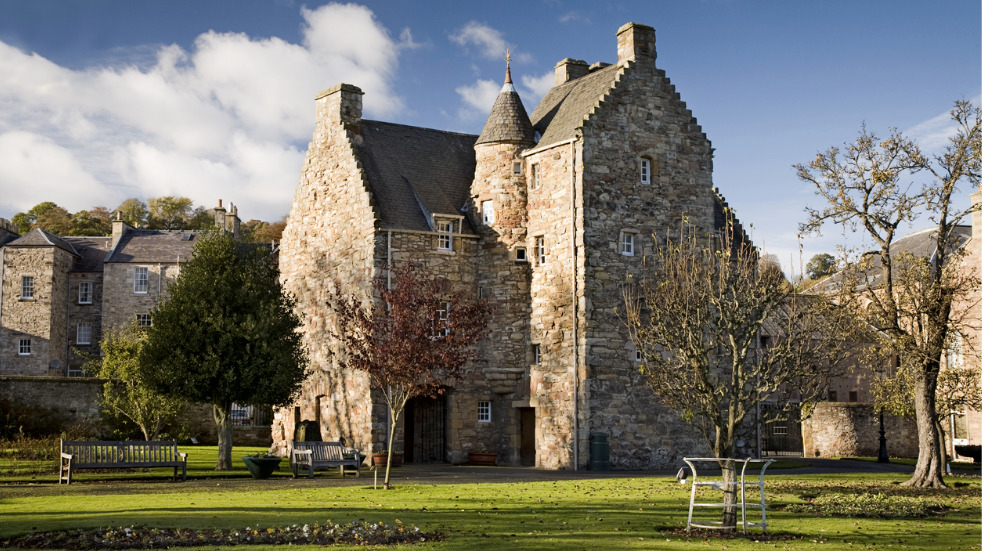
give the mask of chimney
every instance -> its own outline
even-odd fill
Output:
[[[116,211],[116,219],[112,221],[112,233],[111,248],[114,248],[122,237],[128,230],[132,230],[133,228],[124,222],[121,216],[121,211]]]
[[[617,30],[617,39],[618,61],[621,65],[629,61],[642,61],[649,60],[653,63],[656,57],[655,40],[655,31],[653,27],[635,23],[627,23]]]
[[[318,124],[322,121],[338,120],[342,123],[352,125],[359,125],[362,117],[362,99],[363,93],[361,89],[353,85],[342,83],[323,91],[315,97]]]
[[[567,82],[588,74],[589,70],[587,62],[570,58],[565,58],[555,65],[555,85],[560,85]]]

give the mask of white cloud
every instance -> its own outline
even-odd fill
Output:
[[[590,19],[576,11],[572,11],[564,14],[559,17],[559,21],[562,23],[567,23],[571,21],[581,21],[585,23],[590,23]]]
[[[309,140],[313,127],[313,98],[317,92],[341,81],[356,84],[364,91],[366,117],[383,117],[401,111],[404,102],[390,89],[401,49],[416,47],[407,28],[396,43],[366,7],[349,4],[328,4],[316,9],[301,8],[304,38],[299,45],[276,38],[255,39],[240,33],[207,32],[199,36],[189,51],[175,45],[157,48],[153,61],[132,65],[71,70],[0,42],[0,195],[4,195],[0,216],[10,216],[42,201],[53,200],[72,212],[98,205],[113,207],[126,198],[178,194],[190,197],[197,205],[212,206],[220,197],[237,205],[243,218],[278,219],[288,211],[303,159],[301,148]]]
[[[507,51],[509,50],[513,59],[519,62],[529,62],[532,58],[529,54],[517,52],[514,46],[506,42],[501,32],[484,24],[472,21],[450,36],[451,41],[465,47],[472,45],[477,48],[479,55],[487,59],[496,60],[504,60]]]
[[[455,90],[467,106],[461,109],[458,114],[461,119],[470,120],[481,116],[486,117],[494,103],[494,102],[501,90],[501,84],[490,80],[484,80],[482,79],[470,85],[458,87]]]
[[[521,77],[521,83],[531,93],[527,95],[523,94],[523,102],[527,105],[536,105],[555,84],[555,73],[551,71],[539,76],[533,76],[525,75]]]

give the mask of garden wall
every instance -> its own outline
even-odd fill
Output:
[[[868,404],[837,402],[822,402],[817,404],[809,417],[802,422],[803,452],[805,457],[826,457],[877,456],[879,451],[879,414]],[[884,423],[888,454],[892,457],[916,458],[918,454],[916,425],[913,420],[885,414]]]

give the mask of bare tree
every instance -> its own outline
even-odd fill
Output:
[[[979,185],[982,168],[982,117],[978,108],[967,101],[956,101],[951,116],[958,129],[941,154],[927,159],[914,141],[894,129],[885,141],[863,127],[857,140],[841,151],[835,146],[820,154],[808,165],[794,165],[800,179],[811,184],[826,204],[822,209],[807,209],[808,221],[801,226],[803,233],[818,232],[827,221],[859,231],[876,243],[876,253],[846,263],[852,281],[839,290],[852,297],[856,311],[882,335],[882,345],[901,357],[900,369],[910,376],[917,422],[919,453],[915,473],[905,484],[920,487],[943,487],[944,454],[938,419],[937,388],[942,356],[951,331],[959,324],[953,315],[953,304],[975,285],[959,271],[961,251],[957,227],[971,212],[971,207],[959,208],[953,201],[961,184]],[[894,247],[898,230],[925,215],[934,223],[932,236],[936,244],[933,255],[928,259],[896,254]]]
[[[492,308],[489,297],[474,299],[457,290],[452,289],[447,281],[427,276],[412,261],[392,269],[392,287],[388,286],[386,278],[380,277],[373,282],[377,300],[363,305],[359,297],[344,290],[338,282],[330,292],[329,303],[336,320],[332,335],[338,344],[337,362],[340,368],[351,368],[365,372],[371,379],[372,386],[380,391],[388,405],[390,423],[387,444],[388,452],[384,488],[390,488],[390,472],[396,424],[408,401],[416,396],[435,396],[441,394],[447,385],[461,376],[465,364],[476,356],[475,345],[485,336]]]
[[[661,400],[704,436],[715,458],[737,458],[737,440],[753,433],[757,403],[768,401],[786,409],[805,405],[826,394],[829,380],[843,371],[855,349],[849,345],[856,330],[850,319],[821,296],[799,296],[785,278],[779,267],[762,260],[752,245],[732,233],[732,224],[718,236],[698,236],[684,223],[679,236],[656,245],[653,257],[646,262],[644,276],[625,287],[626,319],[633,343],[642,354],[642,374]],[[734,506],[724,508],[723,526],[734,527],[737,513]],[[726,483],[736,481],[732,462],[720,461]],[[736,485],[727,485],[723,503],[736,504]]]

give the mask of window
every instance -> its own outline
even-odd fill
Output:
[[[91,304],[92,302],[93,289],[92,282],[80,282],[79,286],[78,303],[81,304]]]
[[[635,239],[636,233],[631,231],[622,231],[620,234],[619,250],[621,255],[628,256],[635,256]]]
[[[514,162],[513,165],[513,173],[516,174],[521,174],[522,170],[522,166],[521,162]]]
[[[138,327],[142,329],[146,329],[152,326],[152,322],[151,318],[149,314],[136,314],[136,320]]]
[[[493,200],[482,201],[481,206],[484,224],[491,224],[494,222],[495,216],[493,204]]]
[[[448,324],[450,304],[449,302],[441,302],[436,311],[434,317],[434,324],[433,331],[431,335],[434,338],[438,338],[443,337],[449,334],[449,329]]]
[[[640,183],[644,185],[651,185],[651,159],[642,158],[640,161]]]
[[[535,247],[534,252],[536,259],[537,265],[542,265],[546,263],[547,257],[547,253],[543,236],[536,236],[535,239]]]
[[[437,223],[438,239],[438,250],[447,251],[453,251],[453,240],[452,236],[454,229],[454,224],[450,221],[441,221]]]
[[[22,289],[21,300],[29,300],[34,298],[34,276],[22,276]]]
[[[518,262],[526,262],[528,261],[526,248],[522,247],[518,247],[515,251],[515,260]]]
[[[539,365],[541,362],[541,349],[539,344],[533,344],[532,347],[532,354],[533,358],[532,365]]]
[[[134,294],[145,294],[148,292],[149,284],[149,275],[147,267],[136,267],[134,273]]]
[[[530,189],[535,190],[539,189],[539,174],[538,163],[532,164],[531,169],[532,174],[531,177]]]
[[[19,340],[18,355],[25,356],[31,355],[31,339],[27,338],[23,338]]]
[[[828,395],[828,401],[833,402],[839,401],[837,399],[837,391],[833,390],[829,390]]]
[[[490,401],[478,401],[478,422],[486,423],[491,422],[491,405]]]
[[[640,364],[643,360],[643,355],[641,350],[635,350],[635,362]]]
[[[854,390],[850,390],[848,394],[849,396],[849,402],[858,402],[858,392]]]
[[[92,328],[89,323],[79,323],[77,327],[76,344],[81,345],[87,345],[91,344],[91,336]]]
[[[962,335],[953,332],[949,334],[949,342],[945,352],[946,352],[946,357],[947,367],[952,369],[963,368],[964,364],[962,342]]]

